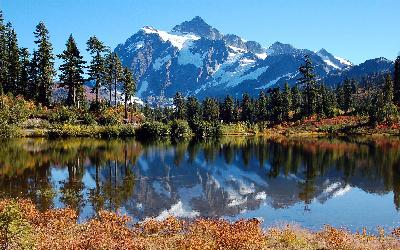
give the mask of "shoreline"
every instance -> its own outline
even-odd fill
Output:
[[[1,199],[0,204],[0,218],[5,234],[0,235],[0,242],[12,248],[59,249],[67,248],[72,249],[200,249],[323,249],[400,249],[400,228],[396,228],[389,232],[379,229],[377,234],[369,233],[365,228],[360,232],[352,233],[344,229],[332,227],[327,224],[322,230],[312,231],[296,225],[287,225],[263,228],[260,221],[256,219],[242,219],[232,222],[221,219],[209,219],[199,218],[187,220],[169,217],[164,220],[149,219],[135,224],[130,224],[130,218],[124,215],[104,210],[98,212],[97,216],[82,223],[78,223],[76,212],[70,208],[58,209],[51,209],[41,212],[31,200],[17,199]]]
[[[136,131],[141,126],[135,125],[113,125],[109,126],[91,125],[72,125],[67,124],[63,125],[57,125],[53,128],[18,129],[18,135],[9,138],[46,138],[59,137],[72,138],[76,137],[91,138],[130,138],[135,137]],[[400,131],[382,130],[377,130],[373,128],[368,128],[370,132],[360,133],[346,133],[332,132],[334,133],[316,131],[300,130],[293,132],[289,130],[278,130],[274,128],[270,128],[260,132],[246,131],[226,132],[222,132],[221,137],[243,137],[260,136],[270,138],[276,137],[295,138],[316,138],[320,137],[324,138],[329,137],[362,137],[375,138],[400,137]],[[196,137],[194,135],[190,137]]]

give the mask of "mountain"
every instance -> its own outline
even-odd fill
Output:
[[[153,27],[145,26],[123,43],[116,47],[115,51],[120,57],[124,66],[130,67],[138,81],[137,95],[143,99],[153,99],[161,96],[171,98],[178,90],[186,95],[195,95],[200,98],[207,96],[221,97],[229,93],[234,96],[239,97],[245,92],[255,95],[261,90],[266,90],[271,87],[282,86],[286,81],[293,85],[298,77],[298,68],[303,62],[305,55],[310,55],[315,67],[315,71],[318,76],[327,80],[331,84],[337,84],[345,76],[356,76],[389,70],[391,63],[385,59],[377,59],[355,66],[348,60],[333,55],[324,49],[313,51],[305,49],[298,49],[290,45],[276,42],[267,49],[255,41],[247,41],[234,34],[223,34],[215,28],[206,23],[202,18],[197,16],[191,20],[177,25],[169,32],[159,30]]]
[[[356,65],[345,70],[339,71],[332,73],[325,77],[324,82],[329,85],[334,85],[343,81],[344,79],[349,78],[355,79],[359,81],[366,77],[376,77],[376,75],[380,76],[382,73],[386,73],[391,72],[394,68],[394,62],[382,57],[380,58],[372,59],[368,60],[363,63]]]

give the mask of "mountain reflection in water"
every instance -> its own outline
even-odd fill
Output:
[[[373,228],[379,225],[390,227],[399,225],[400,161],[400,141],[396,139],[386,139],[370,141],[328,139],[290,139],[270,140],[260,137],[251,138],[227,137],[218,141],[181,143],[174,145],[166,143],[142,144],[134,140],[68,139],[64,140],[24,139],[3,141],[0,150],[0,196],[5,197],[27,197],[33,200],[40,209],[68,206],[78,211],[82,220],[91,216],[101,209],[118,210],[131,216],[136,221],[151,217],[165,218],[172,215],[188,218],[199,216],[225,218],[262,217],[267,225],[282,221],[295,222],[314,229],[322,227],[325,223],[337,226],[346,226],[353,230],[366,226]]]

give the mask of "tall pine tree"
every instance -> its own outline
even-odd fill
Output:
[[[395,62],[394,75],[394,100],[397,105],[400,105],[400,55],[396,58]]]
[[[291,90],[288,83],[286,81],[284,88],[284,90],[282,94],[282,112],[283,118],[284,120],[288,120],[290,116],[290,112],[292,107],[292,95]]]
[[[87,42],[87,51],[89,51],[92,56],[92,59],[89,66],[89,79],[95,81],[95,83],[92,89],[92,92],[95,93],[95,100],[97,104],[99,101],[99,91],[102,84],[105,80],[105,63],[104,52],[106,51],[106,47],[104,45],[96,36],[91,36]]]
[[[298,83],[303,89],[304,96],[303,111],[303,115],[308,116],[315,114],[317,105],[317,87],[316,76],[314,73],[314,67],[312,63],[311,59],[309,55],[305,55],[305,61],[304,65],[300,66],[299,71],[302,76],[302,77],[298,79]]]
[[[201,106],[199,102],[196,97],[190,96],[192,97],[188,97],[186,106],[187,110],[187,118],[190,125],[192,126],[200,121],[201,117]]]
[[[27,93],[26,97],[31,100],[36,100],[38,99],[39,79],[39,71],[38,66],[39,66],[38,62],[37,51],[33,50],[32,57],[30,61],[29,68],[29,80],[27,88]]]
[[[61,84],[60,86],[69,88],[68,89],[67,105],[79,107],[80,101],[78,97],[83,97],[83,86],[84,80],[83,76],[84,72],[83,70],[85,62],[80,54],[80,52],[71,33],[68,39],[66,44],[66,48],[63,53],[57,56],[64,62],[60,65],[59,69],[61,73],[60,78]]]
[[[243,98],[241,104],[241,119],[242,121],[246,121],[253,122],[254,120],[254,105],[253,101],[249,95],[248,93],[244,93],[243,96]]]
[[[212,122],[218,122],[220,114],[219,109],[218,101],[213,98],[211,98],[207,97],[203,102],[202,108],[203,110],[203,118],[205,121]]]
[[[6,84],[7,74],[7,60],[6,31],[4,23],[4,20],[2,11],[0,9],[0,95],[4,95],[4,85]]]
[[[134,94],[136,90],[136,86],[132,73],[128,68],[124,68],[123,73],[122,81],[123,83],[124,103],[125,119],[129,118],[128,117],[128,111],[127,107],[128,103],[128,99],[130,101]]]
[[[259,97],[257,101],[257,120],[260,121],[266,121],[268,118],[268,99],[266,95],[262,90],[259,95]]]
[[[109,104],[112,105],[112,93],[114,90],[114,105],[117,105],[117,90],[118,82],[122,81],[123,76],[123,72],[122,65],[120,59],[116,53],[109,53],[106,55],[105,64],[105,69],[106,75],[105,80],[106,78],[107,85],[109,92]]]
[[[291,91],[292,95],[292,109],[294,113],[294,117],[298,118],[299,115],[301,111],[302,103],[302,95],[299,89],[297,83],[292,89]]]
[[[4,90],[6,93],[9,92],[15,95],[22,94],[17,90],[19,90],[18,86],[19,80],[20,67],[19,54],[19,49],[18,45],[17,36],[10,22],[6,24],[6,28],[7,62],[7,78]]]
[[[234,113],[235,111],[235,103],[233,98],[229,95],[227,95],[222,104],[221,111],[221,116],[224,122],[226,123],[230,123],[235,121]]]
[[[175,107],[174,116],[175,119],[186,119],[186,108],[185,99],[181,93],[179,92],[177,92],[174,97],[173,99],[173,103]]]
[[[27,48],[21,48],[19,52],[20,68],[19,81],[18,85],[18,89],[19,93],[25,97],[27,97],[28,93],[28,88],[30,80],[29,74],[30,70],[30,54]]]
[[[35,55],[37,63],[37,85],[38,90],[37,101],[44,105],[49,105],[51,98],[51,91],[53,84],[53,78],[55,74],[54,65],[54,58],[52,45],[49,39],[49,33],[44,23],[40,22],[36,27],[34,34],[36,39],[35,42],[38,48]]]
[[[376,99],[374,103],[375,108],[373,108],[370,117],[371,121],[378,122],[384,122],[391,123],[396,120],[397,120],[398,114],[397,106],[393,103],[394,95],[394,84],[389,73],[385,75],[384,83],[382,91],[378,91]]]

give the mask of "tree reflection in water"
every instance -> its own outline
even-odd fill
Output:
[[[33,200],[41,210],[53,207],[68,206],[73,208],[84,217],[93,215],[101,209],[123,210],[137,219],[162,215],[168,212],[190,217],[196,215],[216,217],[236,215],[245,211],[254,210],[265,204],[276,209],[285,209],[301,202],[307,211],[310,204],[316,200],[322,204],[344,190],[350,187],[358,188],[364,192],[381,195],[393,192],[395,209],[400,208],[400,143],[399,139],[362,140],[355,138],[333,139],[278,139],[230,137],[218,141],[190,142],[175,144],[163,143],[145,144],[132,140],[69,139],[62,140],[26,139],[3,141],[0,150],[0,191],[2,197],[27,197]]]

